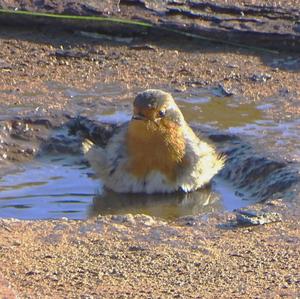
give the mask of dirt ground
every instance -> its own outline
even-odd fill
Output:
[[[299,213],[291,213],[287,205],[275,203],[274,209],[279,209],[284,215],[283,222],[256,227],[237,228],[225,225],[233,214],[214,214],[209,217],[196,217],[169,223],[146,216],[126,216],[100,217],[86,221],[32,221],[0,220],[0,298],[227,298],[300,298],[300,230]],[[41,107],[45,112],[65,110],[71,100],[60,88],[48,89],[53,81],[79,90],[93,88],[99,83],[106,84],[118,82],[128,90],[133,90],[157,87],[179,92],[196,87],[206,87],[222,85],[225,89],[240,97],[241,102],[261,102],[270,97],[280,97],[281,112],[273,116],[280,119],[291,116],[295,118],[300,115],[299,97],[300,93],[300,55],[288,53],[276,54],[186,40],[170,41],[168,37],[158,40],[154,38],[145,39],[137,38],[128,45],[122,41],[107,41],[83,37],[76,33],[38,31],[16,28],[3,28],[0,34],[0,104],[3,109],[8,106],[25,107]]]

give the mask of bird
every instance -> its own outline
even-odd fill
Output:
[[[133,102],[133,112],[131,120],[122,125],[117,132],[109,140],[104,149],[86,138],[82,143],[82,147],[85,157],[93,168],[97,177],[101,179],[106,190],[118,193],[125,193],[164,194],[176,192],[182,192],[187,193],[195,191],[207,185],[211,180],[224,166],[225,158],[217,152],[214,146],[202,138],[197,136],[185,120],[181,111],[170,93],[157,89],[148,89],[137,94]]]

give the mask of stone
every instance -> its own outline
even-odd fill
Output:
[[[272,79],[272,76],[270,74],[266,73],[262,73],[258,74],[253,74],[250,79],[255,82],[258,82],[263,83],[267,82],[267,81]]]
[[[276,222],[282,221],[282,217],[279,213],[250,210],[244,210],[240,209],[235,211],[236,215],[236,220],[238,225],[261,225]]]

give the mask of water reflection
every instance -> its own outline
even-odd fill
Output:
[[[185,194],[185,193],[145,195],[143,194],[118,194],[111,192],[107,192],[101,195],[95,196],[93,199],[93,203],[89,210],[89,215],[92,216],[112,214],[125,214],[129,213],[134,214],[145,214],[166,219],[174,219],[181,216],[188,215],[194,215],[223,209],[219,194],[211,190],[208,186],[206,189],[203,189],[196,192]]]

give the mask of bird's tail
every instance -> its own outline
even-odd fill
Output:
[[[95,145],[92,141],[88,139],[84,139],[84,141],[82,143],[82,150],[85,156],[90,150],[91,150],[94,145],[95,147]]]
[[[96,145],[91,141],[89,139],[85,139],[82,143],[82,150],[86,158],[94,170],[96,174],[98,177],[102,177],[103,173],[106,168],[105,161],[106,163],[104,149]]]
[[[219,154],[218,155],[218,163],[220,170],[224,167],[226,162],[227,162],[228,157],[223,153]]]

